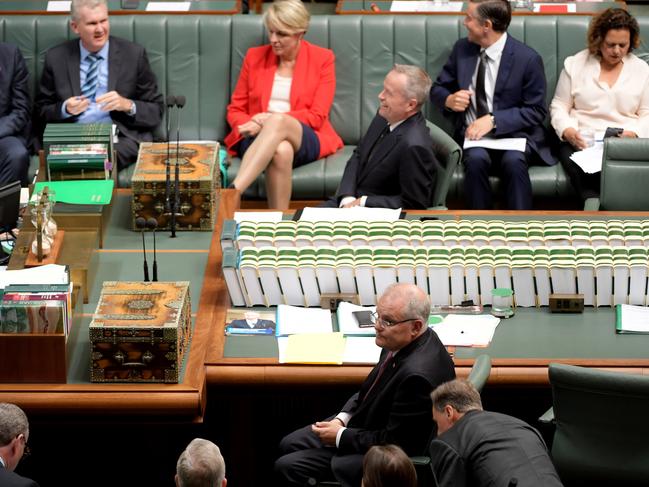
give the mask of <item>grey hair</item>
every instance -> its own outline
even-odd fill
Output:
[[[107,6],[106,0],[71,0],[71,6],[70,11],[71,19],[75,22],[79,20],[79,9],[85,7],[93,9],[99,6]]]
[[[431,394],[431,399],[433,403],[433,408],[440,412],[443,411],[445,406],[449,405],[459,412],[464,413],[473,410],[482,410],[482,406],[480,394],[471,383],[466,380],[457,379],[444,383],[437,387]]]
[[[421,108],[427,100],[432,85],[432,81],[429,75],[424,70],[417,66],[411,65],[395,64],[392,69],[392,71],[405,75],[407,79],[404,95],[408,98],[412,98],[416,100],[417,104],[417,108]]]
[[[27,438],[29,434],[29,423],[26,415],[20,407],[10,403],[0,403],[0,447],[8,445],[11,441],[19,435],[24,434]]]
[[[430,302],[428,296],[419,288],[415,284],[395,283],[388,286],[383,296],[395,294],[404,300],[404,306],[402,316],[407,316],[408,318],[419,319],[424,323],[424,330],[427,324],[430,311]]]
[[[179,487],[220,487],[225,477],[225,463],[218,446],[210,441],[199,438],[192,440],[180,456],[177,462],[176,469]]]

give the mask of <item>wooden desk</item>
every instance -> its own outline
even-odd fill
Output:
[[[456,348],[454,358],[458,376],[467,375],[475,357],[482,353],[490,353],[493,363],[490,384],[523,386],[548,384],[547,366],[552,361],[649,375],[649,336],[635,335],[616,335],[614,330],[615,318],[612,308],[588,309],[584,314],[572,315],[550,314],[547,308],[535,309],[519,309],[514,318],[502,321],[490,346],[486,349]],[[370,372],[371,366],[350,365],[332,366],[281,365],[275,357],[265,358],[254,357],[254,351],[246,357],[224,357],[227,344],[222,329],[225,317],[225,309],[217,313],[218,324],[213,332],[213,342],[206,357],[207,385],[229,385],[233,386],[357,384]],[[572,219],[649,218],[649,212],[601,212],[531,211],[527,212],[507,211],[496,212],[484,211],[428,211],[425,216],[435,216],[445,219]]]
[[[163,14],[180,15],[195,14],[226,15],[236,14],[241,12],[241,0],[192,0],[189,11],[145,11],[149,0],[140,0],[137,9],[124,9],[121,5],[121,0],[107,0],[107,5],[111,15],[130,15],[135,14],[140,15]],[[54,12],[47,12],[48,0],[0,0],[0,9],[4,15],[19,15],[34,14],[57,15],[69,15],[68,11]],[[162,0],[162,3],[172,3],[168,0]]]

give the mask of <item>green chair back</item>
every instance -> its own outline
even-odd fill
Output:
[[[644,211],[649,210],[649,193],[646,188],[649,183],[649,139],[607,138],[604,144],[604,150],[600,191],[600,210],[607,210]]]
[[[446,199],[454,173],[462,158],[462,151],[458,144],[446,132],[436,125],[429,121],[427,123],[433,143],[433,149],[436,157],[440,163],[441,169],[437,176],[437,180],[430,209],[445,209],[446,205]]]

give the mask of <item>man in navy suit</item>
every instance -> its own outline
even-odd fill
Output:
[[[507,29],[511,19],[511,6],[507,0],[472,0],[469,4],[464,22],[469,36],[456,42],[449,59],[439,75],[431,91],[431,101],[455,122],[455,137],[461,145],[464,140],[479,141],[488,138],[525,138],[525,151],[487,149],[483,147],[468,148],[464,150],[465,192],[469,207],[475,209],[488,209],[492,207],[492,196],[488,178],[493,167],[503,180],[507,206],[511,209],[530,209],[532,205],[532,190],[527,166],[534,163],[555,164],[545,140],[543,122],[547,112],[546,101],[546,84],[542,59],[537,52],[507,34]]]
[[[0,186],[19,180],[23,186],[28,186],[27,175],[29,163],[29,154],[26,146],[30,130],[30,100],[28,84],[29,75],[25,61],[20,51],[16,46],[0,42]]]
[[[25,414],[18,406],[8,403],[0,403],[0,486],[7,487],[38,487],[38,484],[34,481],[16,474],[14,470],[24,455],[27,449],[26,445],[29,435],[29,426],[27,418]]]
[[[433,143],[421,111],[427,97],[432,81],[425,71],[418,67],[407,65],[395,65],[385,78],[382,90],[378,96],[380,103],[378,112],[347,163],[336,195],[325,202],[322,206],[346,208],[356,206],[392,208],[424,209],[430,205],[435,187],[439,164],[433,152]]]

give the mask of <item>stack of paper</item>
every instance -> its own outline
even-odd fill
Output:
[[[649,308],[642,306],[637,306],[622,304],[616,306],[616,332],[619,333],[641,333],[639,334],[649,333]]]
[[[468,315],[450,314],[441,323],[437,324],[432,327],[442,342],[446,346],[456,346],[487,347],[491,341],[496,328],[500,321],[499,318],[489,315]]]

